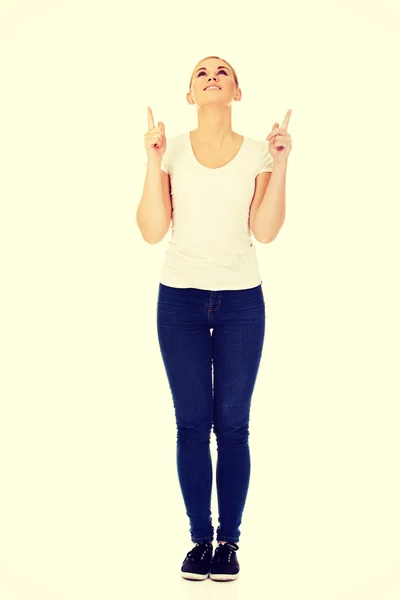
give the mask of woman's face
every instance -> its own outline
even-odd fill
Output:
[[[188,93],[188,99],[189,103],[193,99],[196,105],[201,106],[213,103],[231,104],[233,98],[237,90],[232,70],[220,59],[208,59],[198,64],[192,78],[191,93]],[[211,83],[221,88],[220,90],[205,90]]]

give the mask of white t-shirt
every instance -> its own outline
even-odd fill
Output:
[[[228,164],[216,169],[207,168],[199,163],[193,151],[189,131],[167,139],[167,148],[160,167],[169,174],[173,207],[171,235],[164,259],[160,280],[163,285],[181,288],[196,288],[210,291],[244,289],[255,287],[261,283],[256,248],[252,242],[249,220],[249,212],[255,188],[255,178],[260,172],[272,171],[273,158],[268,151],[268,143],[245,136],[241,147],[236,155]]]

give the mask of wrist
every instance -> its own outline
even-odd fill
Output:
[[[273,161],[273,168],[282,169],[286,169],[287,167],[287,161],[283,161],[281,162],[277,161]]]

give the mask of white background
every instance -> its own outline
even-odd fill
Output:
[[[0,11],[0,252],[1,256],[0,597],[5,600],[67,600],[210,597],[327,600],[396,600],[400,597],[399,384],[399,118],[398,70],[400,10],[398,2],[258,2],[146,3],[139,8],[131,1],[2,1]],[[143,242],[135,219],[144,181],[146,157],[143,138],[147,125],[147,104],[171,136],[197,127],[197,109],[185,99],[193,66],[208,55],[219,55],[235,67],[244,98],[231,104],[233,130],[262,140],[291,107],[290,131],[293,143],[287,170],[287,219],[273,244],[257,244],[267,315],[264,351],[253,399],[250,427],[251,481],[241,528],[239,579],[224,586],[214,582],[187,582],[179,576],[180,565],[192,544],[176,471],[176,431],[172,400],[157,340],[156,305],[160,271],[170,233],[156,247]],[[218,527],[217,499],[213,488],[213,525]],[[212,434],[212,452],[215,478],[216,442]]]

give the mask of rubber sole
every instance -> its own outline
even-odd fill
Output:
[[[201,574],[195,573],[185,572],[181,571],[181,576],[186,579],[193,580],[203,580],[208,578],[209,577],[209,573],[205,574]]]
[[[212,580],[219,581],[224,581],[235,580],[239,577],[239,573],[235,574],[211,574],[210,572],[209,576]]]

